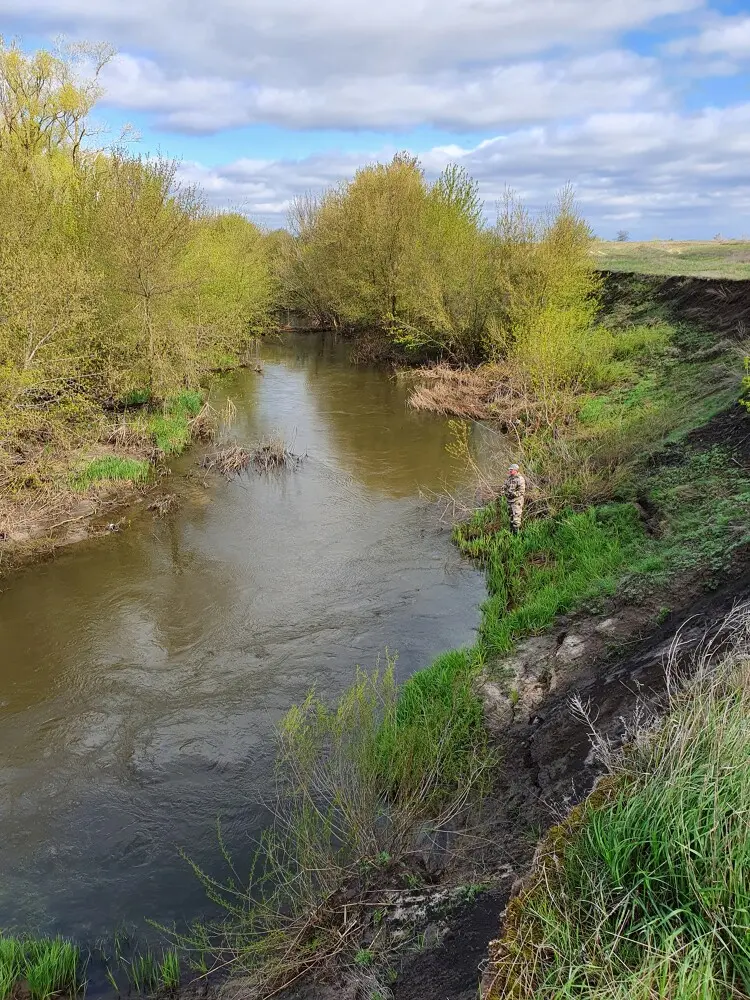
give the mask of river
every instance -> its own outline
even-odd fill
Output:
[[[356,663],[371,669],[387,649],[398,654],[397,673],[402,680],[442,651],[472,641],[484,592],[483,577],[453,549],[448,531],[420,492],[460,481],[462,474],[447,453],[448,421],[406,409],[404,389],[384,373],[348,364],[345,345],[324,338],[298,336],[264,347],[265,374],[245,371],[224,378],[212,398],[232,397],[238,412],[229,436],[249,445],[264,433],[279,429],[307,459],[298,471],[265,478],[249,474],[230,484],[197,470],[195,453],[175,461],[172,487],[182,500],[176,511],[161,520],[142,509],[134,513],[130,529],[69,548],[52,563],[32,568],[6,584],[0,602],[0,928],[61,933],[89,943],[121,926],[148,934],[146,921],[182,923],[208,911],[203,891],[179,853],[181,848],[212,873],[222,874],[216,835],[217,816],[241,868],[266,817],[261,802],[269,794],[273,760],[273,725],[311,686],[333,697],[350,682]]]

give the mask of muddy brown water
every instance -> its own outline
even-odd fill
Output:
[[[163,520],[137,510],[129,530],[73,546],[52,563],[29,570],[7,584],[0,602],[0,927],[66,934],[88,944],[122,926],[148,935],[148,921],[181,923],[211,911],[202,890],[178,852],[182,849],[213,874],[223,874],[216,837],[217,816],[240,869],[246,866],[271,787],[274,723],[313,686],[333,697],[350,682],[356,664],[372,668],[386,648],[398,654],[397,673],[402,680],[442,651],[472,641],[484,592],[483,576],[460,557],[421,491],[461,482],[461,474],[446,451],[450,433],[447,420],[406,410],[404,389],[384,373],[348,365],[345,346],[322,338],[300,336],[264,348],[265,374],[247,371],[225,379],[213,397],[231,396],[238,410],[231,436],[247,444],[278,428],[308,457],[300,470],[282,477],[244,477],[228,485],[197,470],[195,454],[179,459],[171,482],[181,506]]]

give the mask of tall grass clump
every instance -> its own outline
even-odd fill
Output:
[[[33,1000],[46,1000],[53,995],[61,993],[74,994],[78,987],[78,967],[80,959],[79,949],[68,941],[58,938],[50,940],[29,941],[25,949],[26,955],[24,973],[29,992]]]
[[[354,962],[363,931],[371,924],[374,907],[389,900],[384,870],[408,865],[421,856],[438,864],[451,830],[458,830],[488,783],[494,758],[481,724],[481,710],[467,683],[468,660],[461,654],[451,654],[399,692],[391,662],[382,672],[358,673],[355,681],[333,706],[313,694],[287,714],[279,728],[273,825],[263,835],[247,882],[239,881],[237,864],[221,846],[233,874],[224,884],[193,866],[211,898],[223,908],[225,918],[217,924],[197,926],[178,943],[195,954],[212,954],[261,991],[279,989],[307,974],[323,970],[340,957]]]
[[[713,671],[704,662],[687,690],[673,690],[669,715],[650,733],[643,733],[619,756],[606,753],[612,773],[584,807],[543,842],[536,869],[525,891],[510,906],[507,931],[497,954],[489,996],[550,1000],[575,996],[595,1000],[725,1000],[750,996],[750,841],[746,833],[750,808],[750,664],[748,642],[748,608],[740,611],[741,646]]]
[[[58,937],[51,939],[17,938],[0,934],[0,1000],[12,996],[24,985],[32,1000],[46,1000],[53,996],[61,994],[72,996],[78,992],[80,984],[80,968],[81,958],[79,949],[70,942]]]
[[[23,973],[25,959],[23,943],[17,938],[0,935],[0,1000],[4,1000],[10,996]]]
[[[72,475],[71,482],[75,489],[82,491],[95,484],[106,481],[124,481],[138,483],[145,482],[150,475],[151,467],[148,461],[109,455],[92,460],[82,469]]]

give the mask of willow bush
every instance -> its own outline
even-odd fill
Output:
[[[80,47],[57,53],[42,51],[29,55],[0,39],[0,442],[0,464],[10,465],[11,454],[42,443],[75,444],[78,436],[96,434],[103,407],[138,396],[156,403],[197,384],[218,361],[245,349],[249,338],[267,325],[276,299],[271,247],[264,233],[241,216],[210,212],[197,190],[180,184],[178,164],[166,159],[134,156],[123,148],[97,149],[89,132],[89,115],[100,94],[97,75],[110,53],[106,49]]]
[[[389,165],[373,164],[359,169],[353,180],[314,198],[297,199],[291,211],[291,227],[295,238],[286,243],[281,252],[281,277],[288,304],[325,324],[381,331],[386,338],[409,348],[434,348],[461,361],[477,357],[492,292],[490,242],[481,225],[481,206],[474,181],[461,169],[450,166],[432,186],[428,183],[416,159],[401,153]]]
[[[297,199],[291,213],[293,237],[281,248],[281,278],[288,304],[324,325],[379,332],[382,338],[403,348],[459,362],[512,359],[539,391],[570,383],[589,383],[601,378],[612,351],[612,336],[595,325],[599,287],[590,252],[591,230],[578,213],[570,188],[562,191],[555,206],[535,219],[511,193],[499,208],[495,226],[486,225],[476,182],[461,168],[452,164],[431,184],[416,159],[401,152],[388,164],[372,164],[358,170],[353,180],[315,197]]]

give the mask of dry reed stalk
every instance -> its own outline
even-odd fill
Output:
[[[302,463],[302,458],[296,455],[288,448],[284,439],[275,435],[261,441],[253,452],[252,457],[253,465],[258,472],[265,473],[287,469],[294,470]]]
[[[158,498],[148,505],[147,509],[159,517],[164,516],[175,508],[179,503],[179,497],[175,494],[167,494]]]
[[[209,403],[204,403],[201,409],[195,417],[189,421],[190,437],[196,440],[207,441],[213,440],[216,434],[217,423],[219,418],[216,412]]]
[[[237,444],[218,450],[204,457],[200,462],[201,467],[210,472],[217,472],[229,479],[238,475],[249,467],[253,459],[252,453]]]
[[[120,423],[108,429],[104,437],[104,441],[118,449],[127,450],[142,447],[148,443],[148,436],[145,431],[122,420]]]

